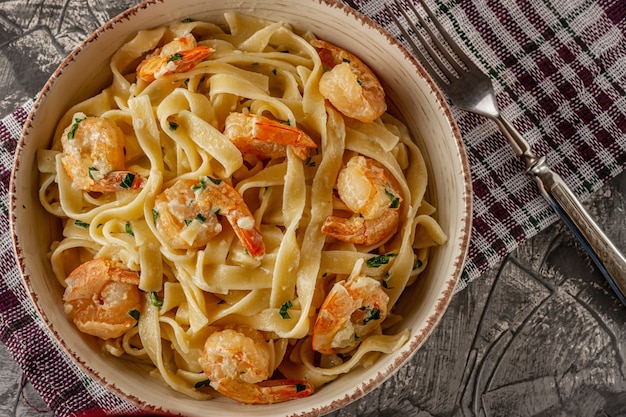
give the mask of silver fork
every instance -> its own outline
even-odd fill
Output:
[[[423,31],[420,31],[398,0],[393,0],[405,23],[403,25],[390,6],[385,6],[404,38],[429,74],[438,84],[454,105],[464,110],[484,116],[494,121],[515,151],[525,164],[526,171],[536,182],[541,193],[577,237],[598,267],[622,302],[626,305],[626,259],[602,231],[559,175],[550,169],[545,158],[537,156],[531,149],[529,144],[512,125],[499,111],[492,83],[489,77],[481,71],[446,32],[434,14],[423,1],[419,0],[431,23],[429,26],[409,0],[405,4],[414,15]],[[449,53],[439,38],[446,42],[453,54]],[[423,52],[413,38],[417,38],[423,47]],[[423,32],[428,34],[430,42],[425,39]],[[433,26],[440,36],[435,33]]]

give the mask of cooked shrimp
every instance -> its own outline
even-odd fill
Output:
[[[161,77],[174,73],[179,73],[188,71],[192,69],[200,62],[212,54],[214,49],[204,46],[197,46],[196,41],[191,33],[186,36],[177,38],[148,55],[138,66],[136,71],[139,78],[147,82],[151,82]]]
[[[129,269],[120,263],[105,259],[93,259],[82,264],[72,271],[66,280],[67,286],[63,296],[65,312],[73,321],[80,331],[103,339],[118,338],[137,324],[137,316],[141,308],[141,296],[138,288],[139,282],[139,273]]]
[[[277,158],[286,156],[287,146],[291,146],[297,156],[304,161],[309,157],[309,149],[317,148],[316,143],[302,130],[260,115],[237,113],[232,113],[226,118],[224,133],[241,152],[252,154],[260,158]]]
[[[273,371],[271,367],[271,351],[261,332],[247,327],[234,327],[212,333],[206,340],[199,363],[203,371],[209,378],[211,387],[227,397],[240,402],[250,404],[270,404],[305,397],[313,393],[314,388],[308,381],[287,379],[277,380],[269,380]]]
[[[121,129],[111,120],[100,117],[87,117],[83,114],[76,114],[71,125],[66,128],[61,139],[63,151],[62,162],[63,168],[72,181],[73,188],[86,191],[103,192],[110,192],[141,188],[144,182],[138,174],[125,170],[125,157],[124,153],[125,137]]]
[[[260,229],[240,193],[230,185],[222,180],[206,176],[198,179],[186,179],[180,180],[157,196],[155,202],[154,212],[156,228],[167,241],[172,248],[179,249],[197,248],[205,245],[214,237],[222,231],[220,216],[225,216],[233,228],[235,233],[249,254],[255,258],[262,257],[266,253]]]
[[[313,330],[312,341],[313,349],[324,354],[333,354],[347,351],[358,345],[362,338],[371,333],[386,317],[389,297],[384,291],[380,282],[373,278],[358,274],[352,274],[348,280],[335,283],[329,292],[320,308]]]
[[[334,45],[322,40],[312,40],[311,44],[316,48],[324,65],[331,69],[322,75],[319,84],[320,93],[331,102],[334,107],[346,116],[368,123],[373,121],[383,114],[386,109],[385,94],[380,82],[371,69],[356,56]]]
[[[379,243],[389,236],[397,227],[399,219],[399,209],[402,201],[397,181],[391,176],[383,165],[372,159],[357,154],[349,160],[345,167],[340,170],[337,181],[337,189],[339,197],[354,215],[349,218],[334,216],[328,216],[322,226],[322,232],[337,239],[355,244],[372,245]]]

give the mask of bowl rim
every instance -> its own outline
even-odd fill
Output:
[[[330,404],[324,404],[324,408],[296,414],[302,416],[324,414],[337,410],[364,396],[378,387],[389,378],[411,358],[428,337],[439,322],[451,301],[464,267],[465,260],[468,255],[471,235],[473,206],[471,172],[467,154],[459,128],[451,109],[439,87],[407,48],[381,25],[358,10],[352,8],[338,0],[310,0],[332,8],[338,8],[365,26],[373,29],[389,43],[399,49],[410,62],[419,77],[426,81],[450,128],[460,159],[464,189],[462,193],[465,201],[459,202],[464,208],[458,242],[459,249],[453,263],[454,269],[428,319],[427,325],[423,332],[410,338],[407,344],[403,346],[401,355],[396,355],[392,365],[385,369],[381,368],[374,379],[366,381],[347,395]],[[9,227],[11,232],[14,255],[20,272],[21,281],[39,318],[54,341],[83,371],[109,391],[143,409],[158,412],[164,411],[122,390],[108,381],[78,357],[74,351],[66,344],[53,323],[39,303],[31,283],[16,226],[17,210],[17,179],[20,163],[20,157],[39,109],[47,99],[49,93],[66,68],[87,48],[103,34],[114,29],[117,23],[131,19],[143,10],[161,3],[174,3],[176,0],[144,0],[111,18],[91,33],[70,52],[60,63],[39,92],[29,113],[16,146],[9,184]]]

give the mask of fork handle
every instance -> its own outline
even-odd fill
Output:
[[[517,153],[526,163],[526,172],[533,177],[537,184],[541,193],[579,240],[615,292],[622,303],[626,304],[626,259],[603,232],[561,177],[547,165],[545,157],[539,157],[532,152],[528,143],[516,129],[500,114],[495,120],[502,132],[507,138]]]

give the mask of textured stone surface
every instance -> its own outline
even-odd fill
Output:
[[[432,336],[410,362],[378,389],[331,416],[412,416],[416,417],[477,416],[626,416],[626,341],[625,310],[562,223],[556,224],[522,246],[499,265],[454,297],[448,311]],[[0,2],[0,114],[5,115],[37,93],[63,57],[93,29],[135,2],[128,0],[15,0]],[[12,417],[53,416],[23,378],[5,348],[0,346],[0,415]],[[588,207],[617,245],[626,250],[626,217],[624,213],[626,175],[622,174],[587,202]]]

